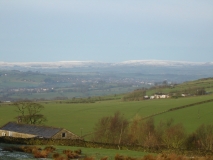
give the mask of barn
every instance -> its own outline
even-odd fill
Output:
[[[60,139],[81,139],[80,137],[71,132],[67,130],[62,128],[58,128],[52,127],[35,125],[27,124],[23,124],[12,122],[8,122],[8,123],[1,127],[0,130],[0,136],[7,136],[21,138],[41,138]]]

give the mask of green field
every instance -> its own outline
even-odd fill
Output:
[[[84,135],[94,131],[93,129],[98,120],[104,116],[108,116],[113,115],[116,111],[120,111],[123,116],[130,120],[137,114],[143,117],[164,111],[172,108],[194,103],[212,99],[213,97],[212,95],[206,95],[204,96],[197,96],[184,98],[172,99],[147,100],[141,101],[137,101],[125,102],[120,99],[118,100],[110,100],[100,101],[93,103],[77,103],[79,104],[66,103],[62,101],[49,102],[45,102],[41,103],[45,108],[42,113],[47,117],[48,120],[45,125],[65,128],[79,135]],[[162,120],[167,120],[173,118],[176,123],[183,123],[189,133],[193,131],[202,123],[208,124],[213,122],[213,102],[208,103],[202,104],[166,113],[153,117],[156,123]],[[0,127],[9,121],[14,121],[17,115],[16,108],[12,105],[0,104]]]
[[[207,124],[205,125],[212,124],[213,124],[213,102],[209,102],[211,103],[202,104],[186,108],[170,112],[165,113],[161,115],[156,116],[154,120],[159,121],[163,119],[167,119],[172,118],[178,123],[182,123],[188,132],[190,133],[197,129],[197,127],[201,125],[202,124]]]

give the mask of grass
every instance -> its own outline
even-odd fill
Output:
[[[83,155],[90,157],[95,157],[93,158],[99,159],[107,156],[108,158],[108,160],[113,160],[116,154],[127,156],[136,157],[143,157],[143,156],[151,153],[146,152],[133,151],[127,150],[120,150],[112,149],[94,148],[86,148],[82,147],[64,146],[53,146],[53,148],[56,148],[55,152],[62,154],[64,150],[71,150],[73,151],[81,149]],[[15,145],[0,143],[0,148],[8,148],[19,147],[23,148],[23,145]],[[47,146],[28,146],[29,150],[31,148],[41,148],[43,149]]]
[[[123,150],[108,149],[96,148],[90,148],[78,147],[62,146],[56,146],[58,152],[59,150],[60,154],[63,150],[67,149],[72,150],[76,150],[80,149],[82,150],[82,154],[87,156],[96,157],[94,158],[98,159],[102,158],[106,156],[110,158],[107,159],[110,160],[114,159],[115,155],[118,154],[126,156],[137,157],[143,157],[145,155],[150,154],[147,152],[141,152],[137,151]]]
[[[137,114],[143,117],[156,113],[160,112],[176,107],[184,105],[198,102],[210,99],[212,99],[212,95],[208,95],[204,96],[200,96],[183,98],[175,99],[166,99],[152,100],[138,101],[124,102],[121,100],[115,100],[101,101],[94,103],[84,103],[74,104],[64,103],[61,101],[45,102],[41,103],[45,108],[42,113],[46,116],[48,120],[45,125],[58,127],[65,128],[73,132],[78,135],[84,135],[93,132],[93,128],[100,118],[107,116],[113,115],[116,111],[120,111],[123,115],[125,117],[130,120]],[[205,123],[210,123],[213,121],[213,117],[210,115],[213,111],[212,107],[213,103],[212,102],[175,111],[162,114],[154,117],[156,123],[162,120],[167,120],[173,118],[176,123],[181,123],[185,126],[187,131],[190,132],[194,131],[200,124]],[[0,127],[9,121],[14,121],[14,119],[18,114],[15,110],[17,109],[12,105],[0,104]]]
[[[193,81],[185,82],[172,87],[170,86],[169,86],[162,88],[159,87],[153,88],[147,91],[148,96],[149,95],[152,95],[157,92],[169,93],[172,92],[182,91],[186,90],[190,88],[206,88],[204,89],[208,92],[213,92],[213,78],[207,78],[205,79],[201,79]]]
[[[165,120],[168,119],[174,119],[176,123],[182,123],[188,132],[190,133],[197,129],[197,127],[201,125],[202,124],[212,124],[213,120],[212,113],[213,115],[213,102],[209,102],[211,103],[202,104],[195,106],[190,107],[174,111],[162,114],[155,117],[155,121],[159,121],[163,119]]]
[[[8,98],[17,99],[21,98],[36,99],[44,98],[49,99],[53,99],[56,97],[85,97],[100,96],[119,94],[133,91],[135,89],[145,87],[151,87],[144,84],[141,84],[135,88],[132,86],[126,85],[122,85],[117,83],[93,84],[96,89],[92,89],[89,83],[85,87],[90,89],[83,91],[80,90],[76,91],[70,91],[72,90],[79,89],[83,86],[73,86],[72,84],[74,81],[68,83],[63,81],[64,79],[71,78],[87,78],[91,79],[96,77],[97,73],[67,73],[61,73],[61,76],[56,74],[45,74],[33,72],[33,73],[29,72],[7,71],[0,71],[0,89],[11,88],[23,88],[27,87],[48,88],[54,88],[54,92],[32,93],[21,93],[23,92],[5,94],[5,92],[0,92],[0,97],[8,96]],[[147,95],[152,95],[157,92],[170,93],[170,92],[183,91],[190,88],[197,87],[204,87],[207,92],[213,92],[213,78],[205,78],[207,79],[202,79],[194,81],[187,82],[177,85],[173,87],[169,86],[164,88],[158,87],[151,89],[147,91]],[[133,77],[131,76],[137,77],[141,77],[145,78],[144,75],[139,75],[134,73],[132,74],[119,74],[119,76],[125,78],[126,76]],[[44,83],[47,78],[54,79],[59,79],[62,80],[58,83]],[[7,74],[7,76],[4,75]]]
[[[174,152],[166,151],[159,154],[142,152],[125,150],[102,149],[101,148],[97,149],[80,147],[60,146],[24,146],[20,145],[2,144],[0,142],[0,148],[2,148],[4,152],[1,154],[1,158],[6,159],[10,158],[15,156],[16,158],[21,159],[37,159],[35,158],[44,159],[42,158],[47,159],[64,160],[73,159],[94,160],[98,159],[107,160],[192,160],[190,159],[199,160],[209,160],[213,158],[212,154],[209,154],[210,152],[203,153],[202,155],[198,154],[191,155],[191,153],[186,153],[182,155],[178,154]]]

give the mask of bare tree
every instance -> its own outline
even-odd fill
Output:
[[[204,124],[200,126],[195,132],[196,138],[199,144],[200,148],[207,150],[213,150],[213,125],[204,125]]]
[[[174,124],[176,125],[167,126],[164,131],[162,137],[163,143],[169,148],[180,148],[184,143],[186,139],[186,135],[185,130],[182,124]]]
[[[16,106],[16,111],[17,111],[19,115],[16,118],[19,123],[32,124],[40,124],[46,121],[45,115],[41,114],[41,112],[44,108],[44,106],[40,104],[32,102],[26,101],[28,102],[24,101],[26,102],[17,102],[13,104]]]
[[[125,141],[125,137],[127,137],[126,134],[125,136],[128,125],[128,121],[119,113],[121,112],[117,112],[113,115],[115,116],[109,116],[101,118],[96,125],[94,129],[94,135],[93,140],[98,142],[109,143],[119,144],[124,142]]]
[[[141,123],[142,119],[139,115],[135,115],[133,119],[131,121],[129,125],[128,131],[129,143],[132,144],[138,144],[140,138],[141,130]]]
[[[142,145],[147,148],[150,148],[157,147],[159,142],[158,141],[155,129],[154,120],[151,118],[146,120],[142,120],[142,118],[140,116],[136,115],[131,122],[129,126],[129,130],[128,134],[129,138],[129,143],[133,144],[137,144]]]

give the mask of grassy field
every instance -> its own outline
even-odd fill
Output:
[[[42,113],[47,117],[48,121],[44,124],[46,125],[65,128],[79,135],[84,135],[94,131],[93,129],[98,120],[104,116],[108,116],[113,115],[116,111],[120,111],[123,115],[125,117],[130,120],[137,114],[143,117],[153,114],[157,113],[176,107],[212,99],[213,97],[212,95],[208,95],[204,96],[197,96],[184,98],[172,99],[147,100],[141,101],[137,101],[125,102],[121,100],[117,100],[99,101],[95,103],[79,103],[77,104],[63,103],[63,101],[47,102],[43,102],[42,104],[45,108]],[[173,118],[176,123],[183,123],[189,133],[190,132],[194,131],[200,124],[205,123],[213,123],[213,118],[211,115],[213,112],[213,102],[209,102],[211,103],[202,104],[183,109],[170,112],[154,117],[156,123],[162,120],[167,120]],[[0,127],[9,121],[14,121],[17,115],[16,108],[12,105],[0,104]]]
[[[156,116],[154,120],[159,121],[163,119],[165,120],[171,118],[173,118],[174,119],[176,123],[182,123],[187,131],[190,133],[197,129],[197,127],[201,125],[202,124],[213,124],[213,116],[212,118],[213,110],[213,102],[209,102],[211,103],[202,104],[186,108],[170,112],[165,113],[161,115]]]
[[[139,157],[137,158],[141,157],[140,158],[144,156],[145,155],[151,154],[147,152],[134,151],[128,150],[120,150],[110,149],[94,148],[88,148],[78,147],[62,146],[56,146],[57,150],[57,151],[61,152],[66,149],[74,150],[81,149],[84,156],[85,155],[91,157],[93,157],[97,159],[100,159],[104,157],[108,157],[108,160],[114,160],[115,155],[117,154],[125,156],[134,157]]]

